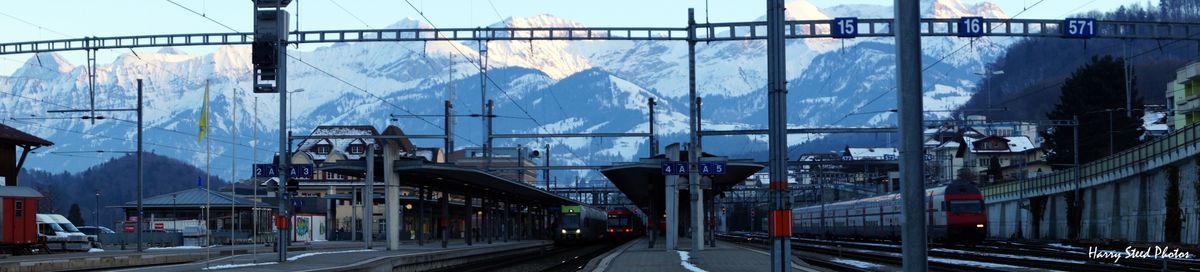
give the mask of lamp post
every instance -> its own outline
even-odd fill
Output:
[[[177,213],[177,203],[176,201],[177,197],[177,193],[172,193],[172,217],[173,219],[172,224],[172,228],[178,231],[177,224],[179,220]]]
[[[291,103],[296,99],[293,99],[288,101],[288,108],[289,106],[288,112],[289,116],[288,117],[289,120],[292,119],[292,115],[294,115],[294,110],[293,112],[294,107],[293,104],[295,103]],[[289,94],[292,94],[304,92],[306,90],[303,88],[299,88],[294,90],[286,92]]]
[[[973,72],[973,74],[982,76],[997,75],[1003,75],[1005,71],[1001,70],[994,70],[996,71],[986,72],[988,71],[980,72]],[[991,100],[992,94],[985,89],[984,91],[985,91],[987,98],[988,108],[991,108]]]
[[[94,225],[98,226],[102,226],[100,224],[99,215],[100,203],[99,198],[100,200],[100,194],[99,190],[96,190],[95,195],[95,200],[96,204],[94,210],[93,208],[94,220]]]

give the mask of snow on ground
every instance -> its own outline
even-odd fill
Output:
[[[1075,250],[1082,250],[1082,248],[1073,246],[1066,245],[1058,243],[1053,243],[1046,245],[1048,246],[1056,248],[1068,249]]]
[[[294,256],[287,258],[288,261],[294,261],[299,259],[317,255],[332,254],[348,253],[363,252],[371,252],[377,250],[369,249],[361,249],[359,250],[333,251],[331,252],[318,252],[306,253]]]
[[[196,246],[177,246],[175,247],[153,247],[145,249],[147,250],[168,250],[187,249],[200,249],[204,247]]]
[[[679,254],[681,261],[681,265],[686,269],[692,272],[706,272],[706,270],[701,269],[692,264],[688,260],[690,259],[689,252],[685,251],[675,251]]]
[[[1061,262],[1068,263],[1085,264],[1086,262],[1082,261],[1051,258],[1040,257],[1032,256],[1022,256],[1006,254],[990,253],[969,251],[948,249],[935,248],[930,250],[935,251],[952,253],[963,254],[969,254],[983,256],[987,256],[1005,258],[1025,259],[1030,260],[1034,260],[1046,262]]]
[[[835,258],[831,261],[839,263],[852,266],[863,269],[879,269],[884,268],[884,266],[871,263],[854,260],[837,258]]]
[[[980,262],[964,260],[952,259],[933,257],[928,257],[929,261],[970,266],[990,268],[1007,269],[1011,270],[1022,269],[1029,269],[1026,267],[1015,266],[1009,265],[992,263]]]
[[[96,252],[104,252],[104,250],[99,248],[92,248],[87,252],[91,253]]]
[[[277,262],[266,262],[264,263],[257,263],[235,264],[226,264],[224,265],[210,266],[201,270],[215,270],[226,269],[246,267],[264,265],[270,265],[277,264]]]

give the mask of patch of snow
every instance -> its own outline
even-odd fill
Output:
[[[171,250],[190,249],[200,249],[204,247],[196,246],[176,246],[174,247],[153,247],[145,249],[147,250]]]
[[[884,266],[876,264],[854,260],[835,258],[831,261],[839,263],[852,266],[863,269],[877,269],[884,268]]]
[[[1029,269],[1026,267],[1014,266],[1010,265],[990,263],[973,261],[952,259],[933,257],[929,257],[929,261],[951,264],[963,265],[970,266],[990,268],[1007,269],[1011,270],[1020,269]]]
[[[333,251],[329,252],[316,252],[306,253],[294,256],[287,258],[287,261],[294,261],[299,259],[317,255],[332,254],[348,253],[365,252],[372,252],[377,250],[369,249],[361,249],[359,250]]]
[[[933,248],[932,251],[946,252],[950,253],[965,254],[1006,258],[1033,260],[1044,262],[1059,262],[1081,264],[1087,263],[1083,261],[1050,258],[1031,256],[1020,256],[1016,255],[992,253],[968,251],[948,249]]]
[[[229,264],[213,266],[201,269],[204,270],[215,270],[226,269],[246,267],[255,266],[266,265],[270,265],[277,264],[277,262],[267,262],[263,263],[258,263],[236,264]]]
[[[681,261],[681,265],[686,269],[692,272],[706,272],[706,270],[701,269],[697,267],[689,262],[688,261],[690,258],[689,253],[686,251],[675,251],[679,254]]]
[[[1047,246],[1064,249],[1078,250],[1082,250],[1082,248],[1058,243],[1050,243],[1052,244],[1047,244]]]
[[[92,248],[87,252],[91,253],[96,252],[104,252],[104,250],[99,248]]]

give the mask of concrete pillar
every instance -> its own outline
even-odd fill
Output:
[[[398,155],[398,146],[389,144],[384,147],[383,162],[385,190],[385,211],[387,247],[389,251],[399,250],[401,245],[401,228],[404,223],[403,217],[401,213],[400,187],[399,174],[394,171],[394,166],[395,156]]]
[[[423,246],[424,242],[424,237],[425,207],[425,202],[427,201],[428,197],[429,190],[424,186],[418,186],[418,193],[417,198],[418,204],[418,208],[417,212],[418,216],[415,224],[416,230],[417,242],[419,246]]]
[[[504,218],[503,222],[503,241],[507,243],[511,235],[512,229],[512,220],[510,214],[512,208],[511,203],[511,199],[505,197],[504,209],[505,209],[503,214]]]
[[[493,213],[492,210],[492,205],[494,204],[494,200],[490,198],[484,198],[483,204],[481,208],[483,212],[484,226],[481,226],[481,231],[486,236],[487,244],[492,244],[495,232],[494,231],[495,220],[491,217]]]
[[[448,245],[450,233],[451,219],[449,215],[449,200],[448,198],[449,194],[443,190],[440,192],[440,196],[439,201],[441,205],[441,215],[438,224],[442,228],[441,235],[441,247],[445,249]]]
[[[464,224],[464,236],[464,240],[468,246],[472,245],[473,227],[474,223],[473,216],[474,218],[473,204],[473,200],[470,194],[465,194],[464,197],[465,201],[463,206],[464,212],[464,218],[463,216]]]
[[[665,177],[665,207],[666,223],[665,250],[674,250],[677,246],[677,240],[679,231],[678,227],[678,193],[677,188],[678,176],[674,175],[669,175]],[[680,146],[677,142],[666,147],[666,154],[669,161],[679,161],[679,150]]]

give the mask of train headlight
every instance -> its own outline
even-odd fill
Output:
[[[567,232],[567,230],[563,229],[561,231],[562,234],[566,234]]]
[[[976,227],[979,228],[984,228],[985,225],[983,224],[977,224]]]

